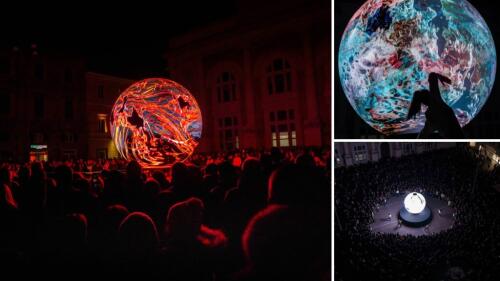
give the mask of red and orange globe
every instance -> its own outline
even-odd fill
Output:
[[[111,131],[112,137],[118,151],[123,158],[129,160],[136,160],[143,168],[162,168],[171,166],[175,162],[186,160],[194,151],[200,141],[202,130],[202,118],[200,109],[195,99],[189,91],[181,85],[171,80],[160,78],[148,78],[133,84],[120,95],[113,106],[111,116]]]

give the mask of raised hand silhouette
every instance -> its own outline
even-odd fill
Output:
[[[439,87],[439,80],[443,83],[450,84],[451,80],[446,77],[436,73],[430,73],[428,79],[430,90],[420,90],[415,92],[408,113],[407,119],[413,118],[417,113],[421,111],[421,105],[423,104],[427,106],[426,117],[426,122],[424,127],[419,134],[417,138],[431,138],[435,136],[434,132],[437,132],[441,138],[457,139],[465,138],[459,123],[455,116],[453,109],[448,106],[442,98]]]

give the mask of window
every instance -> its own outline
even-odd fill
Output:
[[[44,114],[44,96],[40,94],[39,94],[35,96],[34,103],[34,109],[35,117],[39,118],[43,118]]]
[[[99,85],[97,90],[97,94],[98,98],[104,98],[104,87],[103,85]]]
[[[404,143],[403,146],[403,155],[407,155],[415,153],[414,152],[414,148],[412,144],[410,143]]]
[[[354,145],[353,150],[354,163],[355,162],[360,162],[364,161],[368,159],[368,155],[366,147],[366,145]]]
[[[275,112],[270,112],[271,135],[272,145],[274,147],[283,147],[296,146],[297,142],[294,114],[294,109],[287,110],[279,110]]]
[[[220,150],[227,150],[238,149],[239,147],[238,121],[238,117],[231,117],[219,118],[218,122],[219,126],[219,130]]]
[[[72,149],[73,150],[63,150],[62,152],[62,156],[63,160],[69,160],[76,159],[76,150]]]
[[[107,150],[106,148],[100,148],[102,149],[97,149],[96,152],[97,159],[101,159],[104,160],[108,159],[108,155]]]
[[[228,72],[223,72],[217,79],[217,83],[216,87],[217,91],[217,100],[219,103],[223,103],[227,102],[234,101],[237,99],[236,89],[237,89],[236,85],[236,81],[234,76],[232,73]]]
[[[268,66],[266,70],[267,74],[267,84],[269,96],[276,93],[285,93],[291,91],[291,69],[289,64],[285,59],[279,58],[281,59],[275,59],[272,64]]]
[[[35,66],[34,71],[34,75],[36,79],[43,80],[44,78],[44,65],[41,63],[36,63]]]
[[[66,120],[71,120],[73,117],[73,101],[71,97],[66,97],[64,109],[64,115]]]
[[[433,150],[434,144],[432,143],[427,142],[425,143],[424,144],[424,149],[425,151],[429,151]]]
[[[63,142],[66,144],[74,144],[76,140],[76,134],[75,134],[71,132],[65,132],[63,135]]]
[[[45,139],[43,133],[34,133],[33,136],[33,142],[37,144],[43,143]]]
[[[98,114],[98,121],[97,132],[100,133],[106,133],[108,132],[106,118],[107,120],[107,115],[105,114]]]
[[[72,69],[67,68],[64,73],[64,81],[67,83],[71,83],[73,79],[73,74],[71,70]]]

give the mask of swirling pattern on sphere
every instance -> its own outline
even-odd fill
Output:
[[[441,86],[441,93],[444,100],[454,111],[461,126],[468,124],[478,113],[485,103],[493,87],[496,70],[496,54],[494,42],[488,26],[477,10],[467,0],[368,0],[353,16],[346,27],[340,44],[338,61],[340,79],[344,92],[350,103],[360,117],[373,128],[386,135],[410,133],[415,133],[421,130],[425,123],[425,114],[421,113],[414,119],[406,120],[410,103],[415,91],[430,88],[427,81],[429,73],[435,72],[451,78],[452,82],[451,86]]]
[[[181,85],[171,80],[160,78],[149,78],[135,83],[125,90],[117,99],[112,109],[111,120],[111,134],[117,149],[123,158],[130,160],[136,160],[144,168],[159,168],[168,167],[178,161],[183,161],[189,157],[197,146],[201,137],[202,127],[202,118],[200,109],[195,99],[188,90]]]

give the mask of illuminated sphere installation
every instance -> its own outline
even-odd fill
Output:
[[[420,132],[425,123],[425,114],[421,113],[414,119],[407,120],[408,110],[415,91],[429,89],[428,80],[429,73],[436,72],[451,79],[451,85],[440,86],[443,100],[453,109],[458,121],[462,127],[469,123],[479,112],[488,98],[493,87],[496,73],[496,54],[494,41],[488,26],[477,10],[467,0],[368,0],[353,16],[346,27],[341,40],[338,55],[338,64],[340,81],[348,101],[360,117],[368,124],[383,134],[390,135]]]
[[[171,166],[174,162],[183,161],[191,155],[197,146],[201,137],[202,129],[202,118],[200,109],[195,99],[188,90],[176,82],[162,78],[150,78],[136,82],[126,89],[118,98],[113,106],[110,120],[111,124],[111,135],[118,151],[124,159],[137,161],[144,168],[162,168]]]
[[[426,205],[426,201],[422,194],[421,194],[417,192],[412,192],[405,197],[404,202],[404,207],[409,213],[414,214],[418,214],[422,212],[425,209]]]

